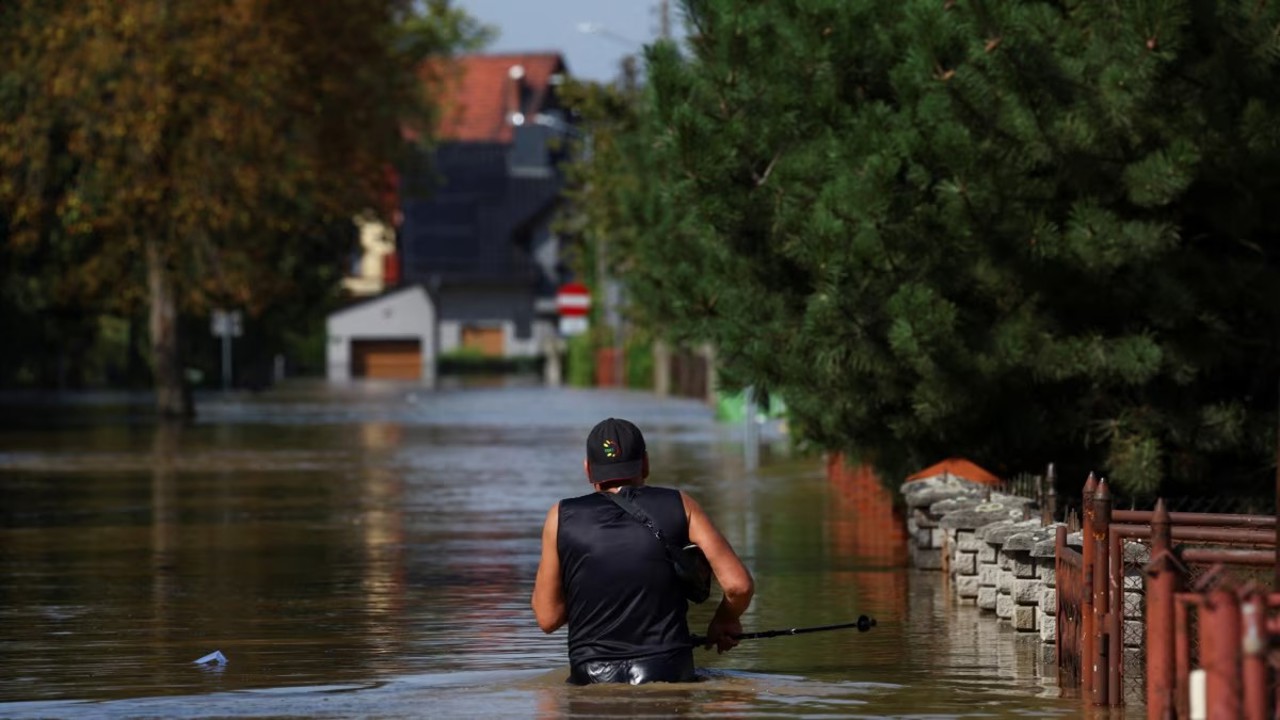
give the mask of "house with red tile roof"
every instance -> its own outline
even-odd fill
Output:
[[[398,226],[393,234],[380,227],[361,227],[362,255],[360,272],[345,283],[353,296],[366,295],[351,312],[342,310],[330,317],[329,374],[330,379],[383,376],[434,382],[436,359],[458,351],[500,358],[535,357],[546,351],[556,334],[555,292],[568,275],[552,225],[564,182],[561,167],[572,144],[565,140],[578,134],[556,93],[568,70],[558,52],[464,55],[425,70],[440,94],[436,146],[398,177]],[[393,236],[392,247],[372,241]]]
[[[555,109],[554,90],[564,77],[565,65],[560,55],[552,52],[519,54],[468,55],[451,62],[452,67],[441,70],[443,95],[438,99],[442,109],[437,129],[437,137],[446,142],[511,143],[515,138],[515,129],[521,125],[512,122],[514,113],[546,112]]]
[[[560,259],[559,239],[550,227],[564,183],[560,167],[570,146],[566,137],[575,133],[556,93],[567,72],[563,58],[556,52],[471,55],[458,58],[443,74],[443,93],[437,133],[438,143],[424,176],[404,178],[401,193],[402,222],[397,247],[402,282],[426,285],[439,305],[439,350],[445,354],[461,349],[506,358],[539,355],[555,331],[554,294],[567,273]]]

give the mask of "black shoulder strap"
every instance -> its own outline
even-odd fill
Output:
[[[661,529],[657,527],[647,513],[637,505],[619,493],[600,491],[604,495],[639,522],[646,526],[658,541],[669,547],[675,548],[666,538]]]

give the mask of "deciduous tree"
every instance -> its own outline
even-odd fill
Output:
[[[300,3],[259,0],[15,0],[0,14],[0,126],[0,201],[10,226],[13,252],[53,252],[58,256],[60,292],[119,308],[147,305],[158,411],[166,415],[184,415],[192,409],[183,387],[177,315],[221,305],[246,307],[252,314],[297,294],[296,282],[307,272],[292,263],[315,261],[306,244],[332,241],[334,228],[365,208],[377,208],[387,193],[388,166],[400,155],[405,127],[429,140],[431,78],[422,76],[423,58],[481,39],[484,30],[443,0],[423,4],[400,0],[320,0]],[[337,263],[348,248],[331,245],[319,255]]]

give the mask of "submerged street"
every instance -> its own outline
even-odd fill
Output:
[[[1040,646],[978,617],[977,609],[950,605],[939,574],[907,570],[866,531],[885,518],[858,517],[862,503],[828,481],[820,457],[792,457],[784,437],[767,437],[759,470],[745,471],[739,426],[717,423],[705,404],[638,393],[512,386],[426,392],[406,384],[327,385],[301,382],[255,396],[205,397],[195,425],[161,428],[110,402],[24,410],[0,432],[0,717],[553,717],[628,716],[1066,717],[1080,715],[1076,699],[1060,698],[1052,668],[1039,664]],[[632,419],[647,435],[654,484],[684,488],[702,503],[756,576],[757,596],[742,624],[747,631],[847,622],[867,613],[879,623],[871,632],[842,631],[749,641],[728,655],[696,651],[702,682],[686,686],[568,688],[564,630],[544,637],[529,608],[543,516],[557,499],[590,491],[581,468],[586,431],[607,415]],[[701,634],[715,605],[714,601],[690,609],[691,630]],[[229,660],[225,666],[197,666],[191,661],[217,650]]]

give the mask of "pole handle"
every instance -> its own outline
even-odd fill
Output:
[[[834,630],[855,628],[860,632],[866,632],[877,625],[876,620],[865,615],[861,615],[856,622],[828,625],[781,629],[740,634],[732,636],[736,640],[763,639],[789,635],[795,635]],[[705,645],[708,641],[706,636],[696,635],[691,635],[691,644],[695,646]]]

